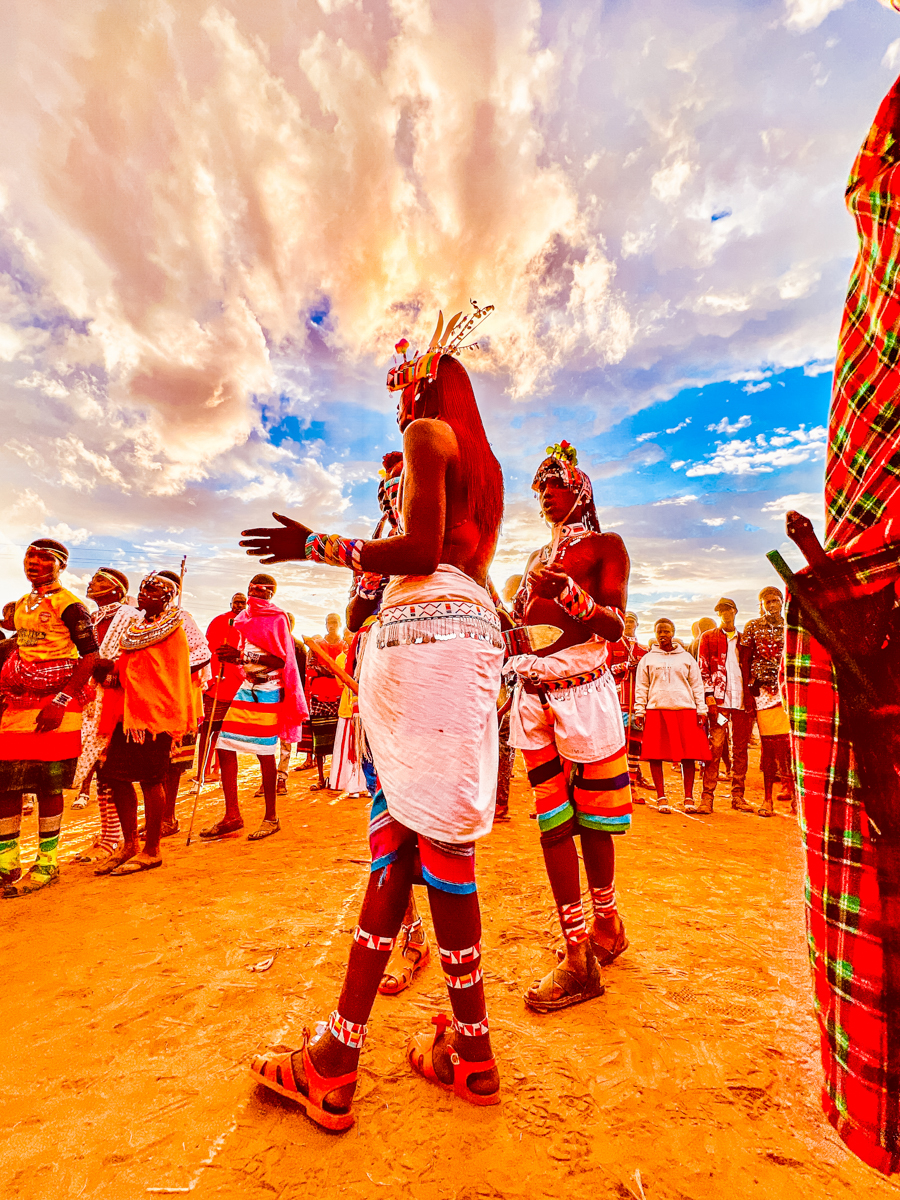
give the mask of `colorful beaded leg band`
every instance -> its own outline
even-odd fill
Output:
[[[476,968],[476,970],[467,974],[458,976],[452,975],[445,971],[444,975],[447,986],[452,989],[467,989],[472,987],[482,981],[483,975],[481,968]]]
[[[559,913],[563,934],[567,943],[578,944],[588,940],[588,934],[586,926],[582,902],[580,900],[574,903],[559,905]]]
[[[378,951],[389,951],[393,949],[397,939],[378,935],[373,935],[368,933],[357,926],[354,931],[353,936],[354,940],[367,948]]]
[[[452,1021],[452,1028],[462,1036],[471,1037],[482,1036],[488,1034],[489,1030],[487,1015],[484,1020],[476,1023],[463,1023],[459,1021],[454,1017]]]
[[[328,1022],[328,1028],[332,1036],[350,1048],[361,1049],[367,1037],[367,1025],[354,1023],[346,1020],[336,1010],[331,1013]]]
[[[480,941],[473,946],[467,948],[456,950],[447,950],[439,947],[439,952],[441,961],[452,965],[465,964],[463,963],[473,962],[481,956],[481,943]]]
[[[339,536],[312,533],[307,536],[305,547],[305,558],[311,561],[346,567],[358,572],[362,570],[360,559],[361,550],[365,543],[363,539],[346,539]]]

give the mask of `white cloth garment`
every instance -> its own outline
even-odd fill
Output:
[[[367,789],[359,751],[359,743],[360,723],[358,718],[351,718],[338,717],[328,784],[330,789],[355,793],[365,793]]]
[[[634,715],[643,718],[647,709],[668,710],[696,709],[700,715],[706,715],[707,707],[700,670],[694,658],[680,644],[674,643],[672,651],[663,651],[656,645],[639,661],[636,677]]]
[[[725,633],[728,640],[725,666],[726,670],[726,687],[722,707],[732,709],[739,709],[743,707],[743,683],[738,652],[738,648],[740,640],[736,630],[732,633]]]
[[[547,691],[543,697],[526,692],[521,683],[516,687],[511,708],[509,745],[519,749],[536,750],[555,742],[561,756],[569,761],[585,763],[607,758],[623,748],[625,739],[621,709],[614,681],[609,671],[604,670],[598,678],[571,687]],[[588,641],[547,656],[519,655],[508,660],[507,669],[513,669],[521,679],[536,683],[569,679],[604,668],[607,657],[607,642],[595,636]]]
[[[81,750],[72,787],[79,788],[106,749],[111,735],[102,736],[98,733],[104,694],[104,690],[98,686],[94,698],[84,707],[81,736]],[[121,604],[112,619],[99,650],[101,658],[115,661],[119,655],[122,636],[134,620],[143,618],[143,612],[128,604]]]
[[[498,764],[497,702],[503,654],[499,620],[489,594],[458,568],[441,563],[434,575],[394,577],[386,588],[378,623],[369,635],[360,675],[359,710],[390,815],[405,826],[428,837],[452,843],[466,842],[485,836],[492,827]]]

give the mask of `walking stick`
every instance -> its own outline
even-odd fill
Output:
[[[202,760],[198,765],[197,783],[186,845],[190,846],[191,842],[200,793],[208,765],[213,742],[212,727],[215,716],[219,690],[224,675],[225,663],[221,662],[217,679],[213,691],[213,695],[208,732]],[[233,617],[228,621],[229,627],[233,627],[234,621]]]

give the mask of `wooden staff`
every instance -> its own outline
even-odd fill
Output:
[[[209,724],[202,762],[198,764],[197,784],[189,829],[185,845],[190,847],[201,788],[204,781],[214,742],[212,726],[214,721],[220,686],[224,675],[225,663],[220,661],[219,673],[214,686]],[[233,616],[228,623],[231,628],[234,624]]]
[[[326,669],[355,694],[358,695],[359,687],[358,683],[344,668],[340,666],[313,640],[301,635],[303,642],[313,653]]]

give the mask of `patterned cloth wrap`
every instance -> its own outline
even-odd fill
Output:
[[[806,852],[808,933],[825,1081],[822,1107],[848,1148],[870,1165],[887,1174],[900,1170],[896,1118],[900,1077],[888,1075],[887,1022],[899,1019],[886,1008],[879,887],[863,795],[841,709],[831,656],[800,624],[796,599],[788,599],[784,676],[794,765],[802,802],[801,826]],[[820,606],[835,605],[845,621],[853,603],[895,584],[900,577],[900,412],[897,369],[900,314],[897,247],[900,206],[900,80],[884,101],[851,173],[846,197],[859,229],[860,249],[850,282],[840,337],[829,426],[829,450],[825,476],[828,544],[831,560],[845,567],[828,594],[816,593]]]
[[[0,674],[0,695],[12,707],[29,707],[51,695],[63,691],[66,683],[72,676],[79,660],[70,658],[43,661],[25,662],[15,649],[7,658]],[[93,694],[93,686],[89,680],[71,697],[81,705],[86,704]]]

